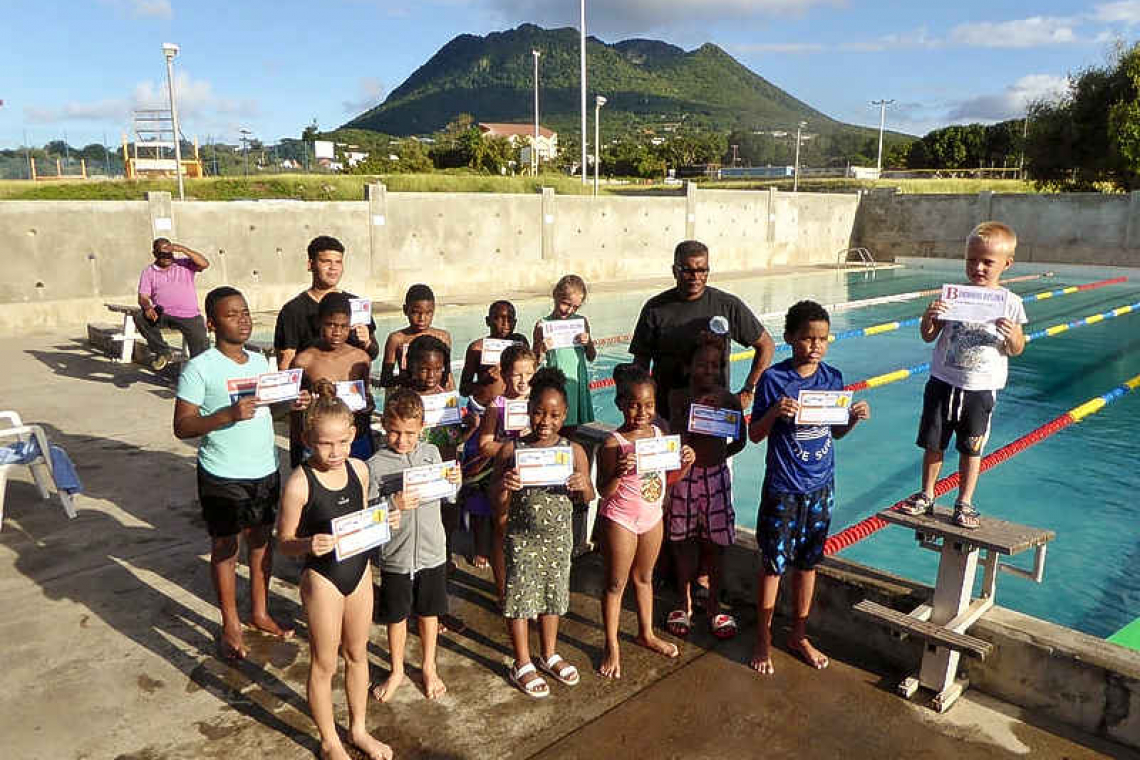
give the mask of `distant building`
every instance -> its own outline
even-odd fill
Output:
[[[501,137],[507,139],[512,145],[520,149],[520,164],[527,165],[532,161],[530,152],[534,143],[534,123],[529,124],[505,123],[479,123],[478,127],[484,136]],[[550,161],[557,157],[558,139],[557,133],[547,128],[540,126],[537,144],[537,154],[540,161]]]

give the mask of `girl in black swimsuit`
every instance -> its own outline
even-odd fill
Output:
[[[367,552],[338,561],[335,554],[336,539],[332,533],[332,520],[364,509],[368,485],[368,471],[365,463],[348,457],[355,431],[352,412],[336,395],[334,384],[324,379],[316,384],[314,399],[304,416],[303,440],[312,452],[310,459],[292,472],[284,488],[277,529],[280,551],[306,558],[299,589],[308,620],[311,661],[308,686],[309,706],[321,737],[321,757],[333,760],[348,760],[348,755],[338,735],[332,706],[331,681],[338,667],[338,648],[343,651],[346,669],[345,682],[350,718],[349,740],[371,760],[385,760],[392,757],[392,750],[366,732],[365,720],[369,679],[367,649],[373,606],[372,575]],[[398,519],[399,510],[391,510],[392,519]]]

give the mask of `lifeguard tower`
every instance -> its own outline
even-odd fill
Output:
[[[136,110],[133,115],[133,129],[134,133],[133,154],[127,136],[123,134],[122,145],[126,179],[130,179],[174,178],[178,176],[174,148],[175,132],[170,111],[162,109]],[[203,165],[200,159],[198,142],[195,138],[193,158],[182,158],[182,177],[199,178],[204,176]]]

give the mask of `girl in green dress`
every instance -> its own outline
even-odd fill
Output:
[[[581,277],[571,274],[562,277],[557,283],[553,291],[554,308],[549,316],[537,322],[534,329],[532,344],[541,363],[545,356],[545,365],[562,371],[566,378],[567,412],[565,424],[570,430],[581,424],[594,421],[595,417],[589,386],[589,372],[588,363],[595,361],[597,354],[596,347],[591,336],[588,319],[577,313],[587,296],[586,284]],[[577,318],[582,320],[583,331],[573,336],[573,345],[559,345],[559,338],[551,336],[551,330],[558,331],[558,322]]]

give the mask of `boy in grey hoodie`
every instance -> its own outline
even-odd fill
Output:
[[[392,530],[391,540],[378,549],[378,563],[381,573],[378,617],[387,627],[392,669],[388,679],[373,688],[373,696],[382,702],[389,702],[404,679],[404,657],[407,635],[407,620],[413,610],[418,617],[418,627],[423,649],[422,670],[426,697],[436,700],[447,688],[438,675],[436,658],[439,616],[447,613],[446,568],[446,538],[439,499],[420,501],[414,492],[404,492],[402,471],[415,467],[442,463],[439,451],[433,444],[420,442],[424,413],[421,398],[410,389],[400,388],[388,391],[383,414],[384,443],[368,461],[370,490],[369,499],[389,498],[393,509],[401,510],[399,525]],[[457,467],[448,472],[448,479],[457,485],[461,476]]]

